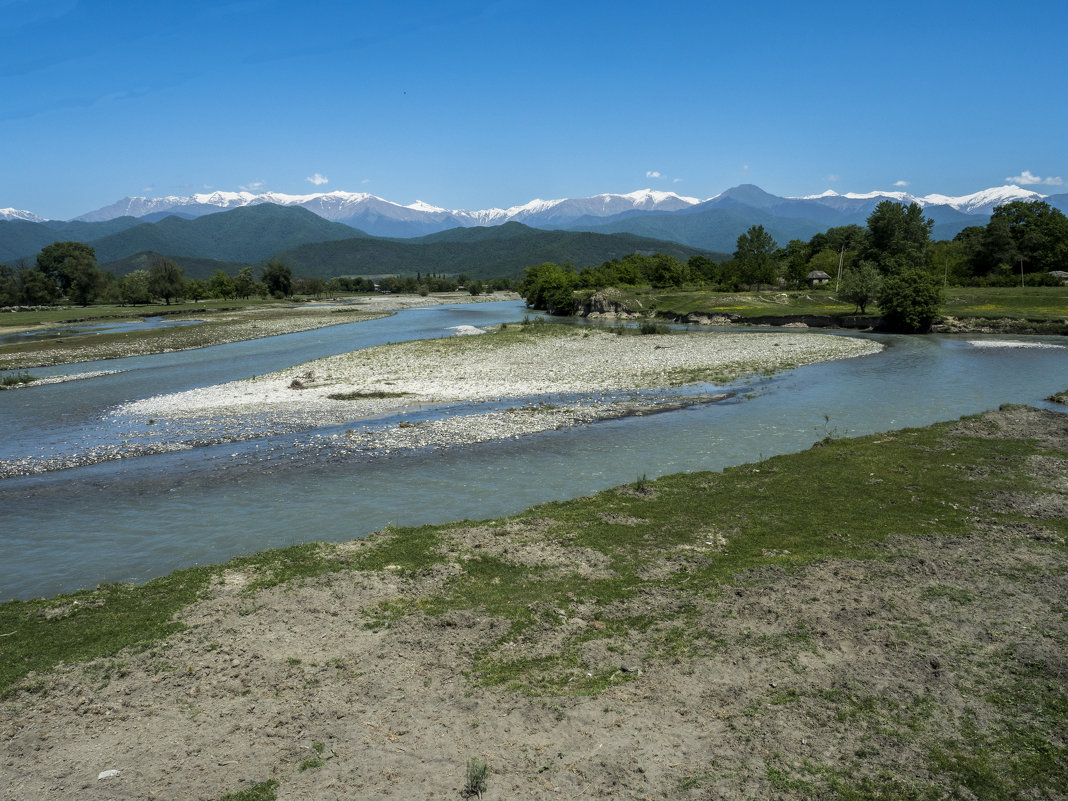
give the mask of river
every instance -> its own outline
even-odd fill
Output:
[[[684,470],[715,469],[805,448],[827,435],[846,436],[923,425],[1016,402],[1042,406],[1044,397],[1068,388],[1068,351],[1062,339],[1034,337],[894,336],[842,332],[836,335],[870,337],[888,346],[877,355],[809,366],[741,384],[733,400],[656,415],[613,420],[514,440],[365,459],[341,458],[294,447],[293,435],[142,457],[0,481],[0,599],[47,596],[113,581],[144,581],[186,566],[223,561],[237,555],[309,540],[344,541],[387,526],[503,516],[539,502],[585,495],[610,486]],[[507,302],[410,309],[388,318],[186,352],[53,368],[36,374],[122,369],[115,375],[0,393],[0,459],[77,449],[111,436],[106,411],[123,402],[281,369],[314,358],[392,341],[446,335],[457,325],[483,326],[524,317],[522,303]]]

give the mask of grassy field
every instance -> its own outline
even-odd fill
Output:
[[[828,439],[809,450],[723,471],[673,475],[530,509],[511,518],[387,530],[357,544],[303,544],[174,574],[141,586],[113,585],[66,596],[0,605],[0,682],[11,720],[43,704],[63,709],[67,684],[113,686],[116,695],[150,663],[143,687],[152,688],[163,670],[199,665],[221,648],[223,671],[231,669],[224,637],[249,645],[247,624],[275,633],[280,624],[302,643],[284,659],[265,643],[258,659],[300,676],[288,714],[295,723],[314,697],[363,680],[368,666],[315,655],[323,644],[377,636],[373,672],[416,704],[420,683],[438,695],[436,667],[467,689],[456,703],[476,704],[483,727],[504,708],[548,709],[564,725],[594,727],[598,741],[633,725],[648,749],[660,742],[670,755],[635,774],[603,751],[577,771],[611,796],[890,799],[1064,797],[1068,792],[1068,689],[1064,656],[1068,651],[1066,471],[1068,436],[1065,414],[1010,407],[962,421],[853,439]],[[277,761],[250,791],[272,799],[279,784],[300,795],[309,764],[340,782],[345,766],[342,734],[326,756]],[[490,741],[490,789],[512,783],[528,798],[553,764],[494,750]],[[53,679],[50,671],[69,662],[83,662],[85,679]],[[232,617],[187,610],[209,607],[231,589]],[[706,748],[678,733],[699,724],[716,735]],[[326,609],[362,597],[353,623]],[[207,717],[238,713],[213,709],[202,695],[196,708]],[[426,713],[430,717],[460,714],[448,706]],[[408,724],[446,731],[434,720]],[[402,781],[390,767],[386,787]],[[529,736],[546,738],[544,722]],[[185,650],[168,652],[184,636]],[[575,777],[557,772],[557,785]]]
[[[636,311],[654,311],[681,316],[692,314],[738,316],[746,318],[805,315],[838,317],[857,314],[854,304],[837,301],[832,289],[782,292],[721,293],[623,288],[611,288],[609,296]],[[1000,288],[946,288],[943,314],[961,318],[1006,318],[1024,320],[1055,321],[1068,319],[1068,287]],[[878,307],[874,304],[865,311],[868,316],[879,316]]]

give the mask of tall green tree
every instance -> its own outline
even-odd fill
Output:
[[[58,287],[54,279],[33,265],[18,270],[18,279],[20,287],[21,303],[27,305],[49,305],[54,304],[58,296]]]
[[[292,295],[292,271],[288,266],[279,260],[275,259],[268,262],[264,270],[262,279],[271,294],[277,297],[288,297]]]
[[[1009,240],[1012,244],[1012,258],[1003,260],[1013,264],[1022,263],[1026,272],[1046,271],[1065,267],[1068,263],[1068,216],[1044,201],[1029,201],[1017,200],[994,208],[988,228],[996,228],[999,245],[1006,250]]]
[[[861,314],[865,314],[868,304],[874,302],[882,287],[883,279],[877,267],[871,261],[861,261],[854,267],[845,272],[838,295],[840,299],[855,304]]]
[[[150,293],[155,296],[163,298],[166,304],[170,305],[171,300],[181,296],[185,289],[185,281],[183,268],[168,258],[161,256],[154,256],[150,266],[148,284]]]
[[[736,250],[733,256],[735,275],[740,283],[752,285],[773,284],[777,281],[776,260],[775,255],[778,247],[773,237],[760,225],[753,225],[743,234],[738,237]]]
[[[234,280],[234,289],[237,296],[241,298],[247,299],[253,294],[255,286],[255,278],[251,266],[247,266],[240,269]]]
[[[41,249],[36,259],[36,267],[55,282],[63,294],[67,294],[75,280],[85,284],[97,278],[97,262],[94,249],[85,243],[70,241],[58,241]]]
[[[884,200],[878,204],[867,220],[867,239],[861,252],[863,258],[875,263],[884,274],[895,274],[910,268],[926,267],[934,221],[924,217],[921,207],[915,203],[904,205],[891,200]]]
[[[226,273],[220,269],[216,269],[210,278],[208,284],[208,288],[212,295],[219,298],[226,299],[231,299],[237,294],[234,280]]]

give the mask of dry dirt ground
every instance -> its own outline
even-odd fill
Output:
[[[1044,457],[1031,465],[1051,493],[992,496],[967,537],[899,536],[884,544],[887,560],[826,559],[790,573],[772,566],[743,574],[698,610],[709,646],[650,658],[648,644],[658,629],[587,643],[584,664],[629,678],[593,696],[557,695],[534,697],[476,683],[469,670],[474,651],[503,637],[509,625],[473,610],[431,616],[416,611],[379,628],[366,625],[383,601],[434,596],[457,567],[452,561],[409,579],[388,571],[336,573],[248,593],[242,574],[227,574],[210,597],[180,614],[190,628],[142,653],[64,667],[31,680],[36,692],[20,692],[0,706],[0,799],[217,799],[273,778],[278,799],[458,798],[464,786],[466,761],[479,756],[490,766],[486,798],[740,798],[806,797],[802,781],[818,766],[890,772],[905,783],[928,781],[926,746],[939,731],[954,737],[964,716],[981,726],[990,709],[965,690],[988,683],[990,666],[1004,663],[1006,647],[1020,665],[1039,659],[1068,675],[1065,608],[1068,558],[1057,534],[1037,523],[995,524],[986,515],[1001,508],[1044,517],[1068,513],[1068,463]],[[445,546],[458,560],[480,551],[510,561],[596,576],[609,569],[598,552],[540,544],[534,527],[511,524],[501,529],[455,528]],[[995,413],[1001,428],[965,421],[960,432],[997,438],[1025,433],[1068,451],[1068,415],[1017,409]],[[599,624],[580,606],[557,611],[561,622],[497,646],[538,657],[569,631]],[[641,596],[601,618],[642,614],[667,622],[686,599],[666,590]],[[662,570],[685,569],[677,553]]]

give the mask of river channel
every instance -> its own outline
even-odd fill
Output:
[[[1068,388],[1068,347],[1058,338],[991,336],[901,336],[837,333],[869,337],[888,346],[880,354],[809,366],[727,388],[737,392],[731,400],[654,415],[611,420],[506,441],[354,459],[298,447],[293,435],[122,460],[0,481],[0,599],[48,596],[113,581],[145,581],[182,567],[223,561],[237,555],[309,540],[344,541],[387,526],[503,516],[535,503],[584,495],[618,484],[684,470],[717,469],[805,448],[827,435],[846,436],[927,424],[1016,402],[1050,407],[1041,399]],[[505,302],[410,309],[388,318],[185,352],[35,370],[35,375],[118,370],[114,375],[0,393],[0,460],[79,449],[112,435],[106,414],[122,402],[264,373],[323,356],[405,339],[449,335],[457,325],[485,326],[524,317],[522,303]]]

